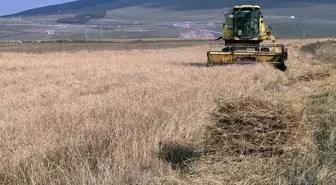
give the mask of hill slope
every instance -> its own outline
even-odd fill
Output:
[[[290,0],[275,0],[271,1],[265,0],[240,0],[234,1],[212,0],[208,1],[186,0],[182,2],[178,0],[121,0],[79,0],[77,1],[43,7],[33,9],[17,13],[16,15],[29,15],[48,14],[52,14],[56,13],[60,11],[65,12],[70,12],[77,11],[83,9],[89,9],[101,5],[106,5],[104,6],[99,6],[102,8],[105,8],[100,10],[110,9],[114,9],[123,7],[134,6],[141,4],[147,3],[151,4],[156,7],[164,7],[178,9],[206,9],[221,8],[227,6],[231,7],[231,6],[239,4],[259,4],[265,8],[270,7],[285,7],[302,6],[306,3],[336,3],[332,0],[323,0],[319,1],[313,0],[300,0],[293,2]]]

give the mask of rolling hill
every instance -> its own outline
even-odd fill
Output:
[[[81,0],[57,5],[37,8],[11,15],[6,18],[0,19],[0,40],[75,40],[100,39],[151,38],[201,38],[208,37],[208,31],[212,32],[221,33],[223,18],[223,8],[231,7],[236,4],[258,4],[262,7],[262,11],[266,18],[267,23],[272,27],[277,38],[302,38],[304,32],[306,38],[335,37],[336,23],[334,19],[335,15],[336,4],[330,0],[323,0],[318,2],[310,0],[300,0],[293,2],[286,0],[281,1],[277,0],[272,1],[260,0],[249,1],[245,0],[238,0],[234,2],[222,0],[210,0],[206,2],[193,0],[186,0],[182,1],[174,0]],[[291,19],[290,16],[295,16],[295,19]]]
[[[216,9],[224,7],[230,7],[237,4],[258,4],[266,8],[285,8],[299,6],[303,6],[307,3],[316,3],[320,4],[325,3],[331,3],[335,4],[335,0],[322,0],[318,1],[314,0],[298,0],[294,2],[290,0],[275,0],[271,1],[267,0],[239,0],[235,1],[211,0],[207,1],[189,0],[185,0],[182,2],[178,0],[114,0],[80,0],[71,2],[43,7],[41,7],[21,12],[13,15],[24,15],[28,16],[30,15],[53,14],[63,12],[71,13],[76,12],[86,12],[92,10],[98,11],[102,11],[133,6],[136,6],[140,4],[146,4],[150,7],[161,7],[182,10],[205,9]]]

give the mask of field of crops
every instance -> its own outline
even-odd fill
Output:
[[[336,184],[336,178],[336,139],[336,84],[335,41],[326,41],[315,44],[316,40],[280,40],[288,46],[289,54],[288,69],[285,73],[263,64],[205,67],[207,46],[203,41],[186,43],[179,47],[173,43],[181,41],[157,41],[152,45],[139,43],[135,46],[130,43],[123,44],[122,48],[105,46],[92,50],[80,44],[74,45],[65,50],[67,44],[61,45],[49,43],[47,47],[29,44],[0,45],[0,62],[0,184],[153,184]]]

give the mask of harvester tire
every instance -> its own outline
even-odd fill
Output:
[[[286,71],[287,69],[287,65],[286,67],[285,63],[277,63],[275,66],[276,68],[282,71]]]

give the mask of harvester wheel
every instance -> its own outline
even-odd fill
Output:
[[[213,64],[212,64],[208,61],[206,65],[208,67],[215,65]]]
[[[208,67],[211,65],[208,59],[206,65]]]
[[[280,62],[282,63],[277,63],[275,66],[276,68],[282,71],[286,71],[287,69],[287,67],[284,62]]]

